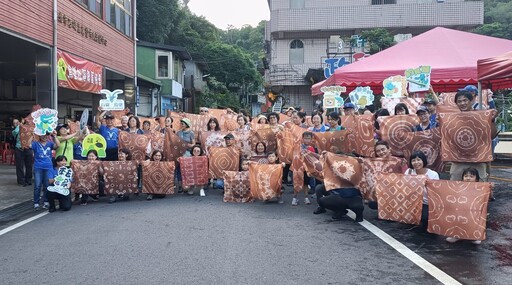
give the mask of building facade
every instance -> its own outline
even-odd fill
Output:
[[[302,106],[308,113],[314,108],[318,98],[311,96],[310,86],[325,79],[324,70],[327,66],[325,59],[340,59],[346,64],[358,59],[366,53],[364,41],[357,36],[363,31],[378,28],[386,28],[399,42],[437,26],[442,26],[462,30],[470,30],[483,23],[483,1],[445,0],[268,0],[271,20],[267,22],[265,34],[265,50],[268,67],[265,74],[266,89],[284,97],[285,105]]]

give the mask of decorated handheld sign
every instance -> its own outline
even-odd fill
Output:
[[[405,70],[405,76],[409,84],[409,92],[413,93],[414,92],[428,91],[430,87],[431,66],[419,66],[421,67],[410,69]]]
[[[89,111],[88,109],[84,109],[84,111],[82,113],[80,121],[80,130],[84,130],[87,125],[88,120],[89,116]]]
[[[42,136],[52,132],[56,129],[58,122],[58,113],[55,109],[43,108],[35,111],[31,113],[35,125],[34,132],[37,135]]]
[[[323,87],[320,89],[324,94],[323,103],[323,107],[326,108],[338,108],[342,107],[344,103],[344,99],[341,97],[341,93],[347,92],[346,91],[346,87],[342,86],[325,86],[327,87]]]
[[[404,76],[396,75],[397,76],[392,76],[388,78],[383,81],[383,95],[387,98],[397,98],[406,97],[407,95],[407,81],[405,77]]]
[[[118,99],[118,95],[123,93],[123,91],[124,90],[118,89],[111,91],[107,89],[103,89],[99,92],[104,95],[105,93],[106,99],[101,99],[99,103],[100,105],[103,110],[123,110],[125,109],[125,105],[124,100],[120,99]]]
[[[373,104],[373,102],[375,98],[373,92],[369,86],[365,86],[367,87],[358,87],[351,92],[349,94],[350,101],[355,104],[358,109],[363,108],[369,105]]]
[[[51,192],[55,192],[65,196],[69,195],[70,192],[69,188],[69,184],[71,181],[73,172],[71,168],[68,168],[64,166],[58,169],[58,175],[55,177],[54,182],[54,186],[49,186],[48,185],[47,190]]]
[[[90,134],[84,138],[83,143],[81,156],[86,157],[88,152],[91,150],[96,150],[97,153],[99,158],[105,158],[106,156],[106,141],[104,137],[99,134]]]

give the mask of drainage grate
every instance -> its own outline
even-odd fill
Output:
[[[23,213],[29,212],[32,211],[33,205],[32,201],[27,201],[10,207],[0,211],[0,221],[10,220],[14,217]]]

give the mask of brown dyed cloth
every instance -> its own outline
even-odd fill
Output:
[[[116,127],[120,127],[121,125],[121,118],[126,115],[129,111],[130,110],[126,109],[124,110],[120,110],[108,111],[114,116],[113,125]],[[142,126],[142,121],[141,124]]]
[[[33,139],[34,133],[33,134],[34,129],[34,125],[24,124],[20,124],[19,127],[19,137],[22,149],[26,149],[31,148],[31,144]]]
[[[102,164],[104,170],[105,190],[105,194],[110,195],[124,195],[138,192],[138,184],[137,165],[138,165],[136,161],[103,161]]]
[[[223,171],[239,171],[239,152],[236,148],[230,147],[210,147],[208,156],[209,162],[209,178],[223,178]]]
[[[401,223],[419,225],[421,221],[422,203],[425,186],[426,176],[422,175],[417,175],[413,176],[396,173],[384,173],[380,172],[375,174],[376,181],[375,188],[378,205],[378,215],[379,219],[395,221]]]
[[[266,128],[264,129],[260,129],[255,131],[253,130],[251,134],[251,149],[255,149],[256,144],[259,142],[263,142],[266,146],[267,153],[270,152],[275,152],[277,148],[277,141],[275,132],[270,129],[271,128]]]
[[[187,143],[183,141],[180,137],[173,132],[167,132],[165,133],[164,144],[164,157],[166,161],[177,161],[177,159],[183,155],[188,148]]]
[[[378,118],[379,122],[380,129],[382,136],[382,140],[388,142],[391,150],[392,154],[396,156],[403,156],[403,147],[405,143],[405,137],[407,133],[412,132],[412,128],[419,123],[417,115],[410,115],[387,116]]]
[[[180,120],[185,117],[184,114],[185,113],[181,113],[173,112],[169,110],[167,110],[167,116],[172,118],[172,127],[174,130],[178,130],[182,127],[181,126]]]
[[[291,130],[286,128],[285,130],[276,134],[277,142],[277,153],[279,161],[283,162],[287,164],[291,164],[293,159],[293,149],[295,144],[300,144],[300,142],[292,132]]]
[[[354,152],[363,156],[368,157],[374,157],[375,155],[374,148],[375,144],[374,135],[374,124],[372,115],[359,115],[357,116],[354,115],[350,116],[342,116],[342,126],[349,130],[347,134],[347,138],[349,145],[348,152]]]
[[[255,199],[266,201],[281,196],[281,192],[282,180],[283,169],[281,164],[250,164],[249,168],[250,186],[251,196]]]
[[[219,120],[219,126],[221,129],[221,130],[229,132],[234,131],[239,128],[239,126],[237,122],[237,115],[225,114],[224,114],[216,118]]]
[[[164,134],[160,132],[156,131],[155,131],[150,134],[146,135],[149,137],[151,145],[151,148],[152,152],[156,150],[162,151],[163,153],[164,149]],[[168,130],[171,131],[172,133],[172,130]]]
[[[200,136],[200,140],[201,146],[206,154],[208,153],[208,148],[213,146],[216,147],[221,147],[225,146],[225,142],[224,137],[230,132],[220,131],[204,131],[206,132],[201,132]]]
[[[439,104],[436,105],[436,110],[437,114],[442,113],[454,113],[460,112],[460,111],[456,104],[455,99],[456,92],[453,92],[449,93],[441,93],[439,96]],[[482,91],[482,104],[485,110],[488,106],[488,95],[489,91],[490,90],[486,89]],[[478,98],[477,97],[476,102],[478,102]]]
[[[100,161],[88,161],[86,160],[82,161],[76,160],[71,161],[71,168],[73,171],[73,179],[71,183],[71,189],[74,193],[85,194],[99,194],[99,172],[98,170],[101,163]]]
[[[360,183],[356,187],[362,192],[363,198],[367,200],[376,201],[375,190],[375,186],[376,180],[375,175],[377,172],[392,173],[402,173],[402,166],[405,160],[395,157],[388,158],[359,158],[359,161],[362,162],[363,172],[363,178]]]
[[[363,178],[363,169],[361,164],[357,158],[344,155],[337,155],[330,152],[322,153],[320,160],[323,166],[324,185],[327,191],[339,188],[348,187],[353,187],[359,184]]]
[[[252,151],[251,146],[251,141],[250,139],[251,135],[251,131],[249,130],[244,130],[242,131],[237,131],[231,132],[234,136],[237,143],[240,147],[243,156],[250,156]]]
[[[251,122],[250,127],[250,128],[253,132],[254,131],[262,129],[269,129],[270,127],[270,125],[268,124],[259,124],[256,122],[253,121],[258,119],[256,118]]]
[[[261,164],[268,164],[269,162],[266,156],[251,156],[250,159],[250,161],[255,162]]]
[[[195,186],[206,185],[208,182],[208,157],[204,156],[194,156],[192,157],[180,157],[179,160],[181,172],[182,182],[182,186]]]
[[[130,150],[132,156],[132,160],[141,161],[146,159],[146,153],[150,139],[148,135],[138,134],[134,134],[123,131],[119,131],[119,149],[126,148]]]
[[[302,159],[305,171],[309,177],[313,177],[317,179],[322,181],[324,180],[323,171],[323,166],[320,160],[320,155],[316,153],[308,151],[303,153],[302,152],[303,159]]]
[[[174,184],[175,162],[173,161],[160,162],[152,161],[145,161],[141,163],[142,167],[142,193],[155,194],[174,194]]]
[[[80,123],[79,121],[75,122],[73,122],[69,120],[68,119],[67,123],[69,127],[69,134],[71,134],[75,133],[80,130]]]
[[[422,151],[426,155],[428,163],[427,167],[437,172],[443,172],[444,164],[441,159],[441,153],[440,155],[441,145],[441,135],[440,128],[434,128],[429,130],[416,132],[411,132],[406,134],[404,138],[403,152],[407,162],[414,151]]]
[[[249,175],[249,171],[244,171],[240,172],[234,171],[225,171],[223,179],[224,179],[224,195],[223,202],[245,203],[254,201],[253,197],[251,196]]]
[[[318,152],[327,151],[335,153],[338,152],[349,152],[349,142],[347,138],[349,130],[340,130],[342,131],[326,132],[314,132],[313,135],[314,141],[314,145],[318,150]]]
[[[486,240],[486,220],[489,195],[491,190],[491,184],[484,182],[468,182],[456,181],[434,180],[427,180],[426,184],[428,193],[429,209],[428,232],[461,239],[474,240]]]
[[[395,107],[398,103],[404,103],[407,107],[409,111],[410,114],[415,114],[418,107],[422,104],[424,100],[420,98],[387,98],[383,97],[381,100],[382,108],[384,108],[388,110],[391,115],[394,115],[394,111]]]
[[[184,113],[184,116],[189,119],[190,119],[192,127],[191,125],[190,129],[194,132],[195,136],[195,140],[198,141],[199,139],[199,134],[202,132],[206,132],[207,130],[207,124],[209,120],[212,117],[209,115],[201,115],[186,113]]]
[[[493,160],[491,145],[491,128],[492,120],[497,111],[493,109],[491,110],[484,110],[453,113],[444,113],[438,114],[440,124],[441,136],[441,151],[442,161],[465,162],[489,162]]]

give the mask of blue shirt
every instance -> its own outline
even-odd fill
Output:
[[[119,129],[115,128],[109,128],[105,125],[101,125],[99,129],[100,134],[105,138],[107,145],[107,149],[113,149],[118,148],[118,141]]]
[[[34,169],[51,169],[53,168],[52,163],[52,152],[54,145],[54,143],[48,141],[44,146],[39,142],[32,142],[32,147],[34,154]]]
[[[82,142],[78,142],[73,145],[73,159],[76,160],[86,160],[86,157],[82,157],[82,150],[83,150],[82,146]]]
[[[20,132],[20,129],[19,124],[12,132],[12,134],[15,138],[15,147],[19,149],[21,149],[21,144],[19,132]]]

